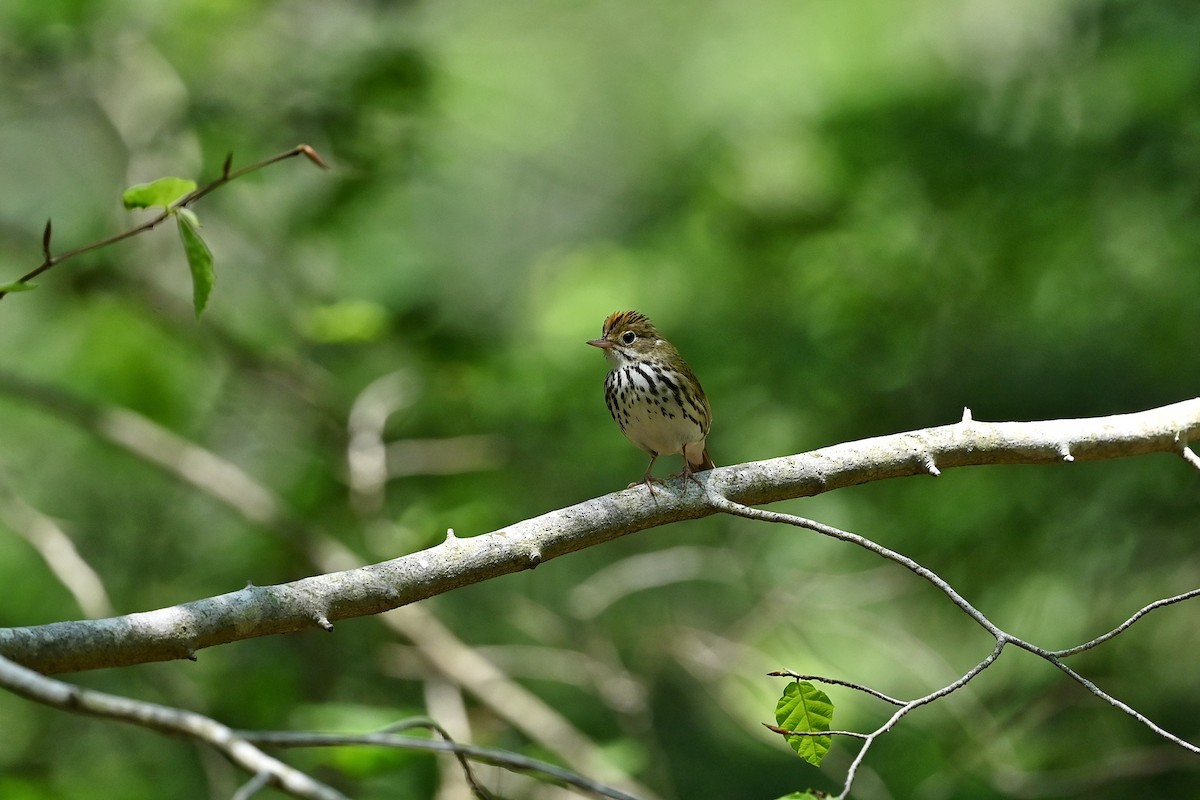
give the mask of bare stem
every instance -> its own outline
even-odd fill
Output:
[[[149,220],[124,231],[54,256],[51,251],[51,223],[49,219],[44,230],[42,243],[43,261],[35,268],[18,279],[16,283],[27,283],[58,264],[85,253],[111,245],[153,229],[168,219],[177,210],[191,205],[217,188],[231,181],[280,161],[302,154],[323,169],[326,165],[312,147],[303,144],[230,173],[231,156],[227,157],[220,177],[188,194]],[[9,293],[0,291],[0,300]]]
[[[398,735],[398,731],[411,726],[390,726],[381,731],[368,734],[331,734],[327,733],[238,731],[238,735],[259,746],[290,748],[353,746],[370,746],[449,753],[516,772],[541,774],[551,782],[572,787],[596,796],[616,800],[635,800],[635,796],[614,787],[600,783],[569,769],[520,754],[503,750],[459,743],[446,737],[441,741]],[[427,722],[416,727],[430,727]]]
[[[822,681],[843,685],[872,695],[884,701],[900,706],[887,721],[869,734],[840,731],[804,733],[788,731],[767,725],[770,729],[783,735],[833,735],[852,736],[863,739],[863,743],[848,769],[843,789],[836,798],[848,797],[858,771],[874,741],[893,727],[911,711],[956,691],[973,679],[997,660],[1007,645],[1011,644],[1046,660],[1097,697],[1130,716],[1163,738],[1193,753],[1200,753],[1200,747],[1172,734],[1127,704],[1100,689],[1097,685],[1065,664],[1061,659],[1096,646],[1118,635],[1152,610],[1200,596],[1200,589],[1157,601],[1144,607],[1115,629],[1079,646],[1057,651],[1046,650],[1003,631],[960,595],[942,578],[910,558],[859,535],[794,515],[753,508],[734,501],[722,495],[713,481],[706,484],[706,494],[713,506],[729,514],[752,519],[801,527],[860,547],[903,566],[923,578],[941,591],[965,613],[995,638],[995,647],[987,657],[955,681],[924,696],[907,702],[899,701],[873,689],[849,682],[802,675],[788,670],[774,671],[771,675]]]
[[[264,753],[246,739],[219,722],[194,712],[78,687],[47,677],[0,657],[0,686],[22,697],[69,712],[86,714],[133,724],[154,730],[180,735],[205,743],[219,751],[236,764],[257,776],[255,781],[272,784],[287,794],[311,800],[346,800],[345,795]]]

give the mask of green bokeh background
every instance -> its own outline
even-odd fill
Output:
[[[1106,0],[966,0],[558,2],[7,2],[0,6],[0,280],[12,280],[37,264],[42,225],[52,217],[58,251],[115,233],[142,218],[120,208],[122,188],[166,175],[211,179],[230,150],[239,166],[307,141],[334,169],[290,160],[217,191],[196,207],[218,268],[209,311],[194,321],[186,265],[170,228],[68,262],[41,277],[39,290],[0,302],[1,626],[79,618],[82,612],[12,522],[15,498],[60,521],[123,614],[313,573],[294,547],[151,464],[99,439],[77,414],[53,412],[44,390],[134,411],[216,453],[277,492],[292,515],[373,562],[495,528],[625,486],[645,464],[608,418],[602,399],[603,359],[584,345],[610,311],[632,307],[650,314],[702,377],[716,415],[709,451],[724,465],[958,420],[965,405],[985,421],[1076,417],[1140,410],[1195,396],[1200,254],[1200,16],[1190,2]],[[898,568],[799,531],[715,518],[650,531],[424,603],[442,623],[552,705],[661,797],[772,798],[799,787],[839,788],[855,746],[840,739],[819,771],[764,729],[782,685],[763,674],[780,666],[864,682],[892,695],[915,696],[947,683],[989,652],[991,641],[929,587]],[[858,488],[781,506],[872,537],[936,570],[1001,626],[1047,647],[1066,647],[1108,630],[1146,602],[1200,586],[1198,477],[1177,458],[1158,456],[1110,463],[970,469]],[[856,798],[1184,797],[1199,778],[1198,762],[1031,657],[1011,652],[967,690],[911,716],[872,751],[856,784]],[[390,666],[397,639],[373,619],[322,632],[254,640],[200,652],[199,660],[75,675],[77,683],[195,709],[238,727],[362,729],[427,709],[431,670]],[[0,795],[7,797],[224,797],[246,777],[193,745],[0,697]],[[1175,734],[1200,741],[1195,607],[1159,610],[1116,641],[1071,663]],[[393,372],[404,389],[385,436],[428,455],[454,447],[466,469],[395,477],[378,509],[353,503],[345,472],[349,412],[368,386]],[[356,797],[434,797],[453,763],[369,751],[285,756]],[[468,694],[471,741],[545,755]],[[870,729],[890,712],[834,686],[837,727]],[[619,675],[627,692],[606,693],[597,675]],[[511,781],[505,796],[534,797],[529,784]],[[649,564],[650,586],[629,576]]]

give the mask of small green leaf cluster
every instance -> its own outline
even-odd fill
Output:
[[[200,223],[194,212],[182,204],[196,190],[197,184],[193,180],[171,177],[165,177],[154,181],[129,187],[123,194],[123,203],[127,209],[160,207],[168,214],[175,217],[184,252],[192,275],[194,308],[198,318],[203,311],[215,282],[212,253],[199,233]]]

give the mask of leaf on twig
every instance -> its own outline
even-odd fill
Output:
[[[30,291],[36,288],[37,284],[25,282],[15,281],[4,284],[0,284],[0,293],[6,294],[7,293]]]
[[[776,719],[779,726],[785,730],[801,732],[820,732],[830,730],[834,708],[827,694],[806,681],[797,681],[787,685],[777,704]],[[794,735],[787,738],[788,743],[799,756],[815,766],[819,765],[831,745],[831,736]]]
[[[211,291],[215,282],[215,274],[213,268],[213,258],[210,250],[199,234],[199,224],[195,214],[183,208],[176,216],[181,240],[193,279],[193,297],[196,316],[200,316],[206,306]]]
[[[126,209],[140,208],[161,207],[165,209],[197,188],[196,182],[189,179],[170,177],[164,177],[148,183],[134,185],[125,190],[121,198]]]

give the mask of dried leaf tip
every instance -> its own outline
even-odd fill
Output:
[[[314,148],[306,144],[298,146],[297,150],[312,162],[323,169],[329,169],[328,165],[324,162]]]

